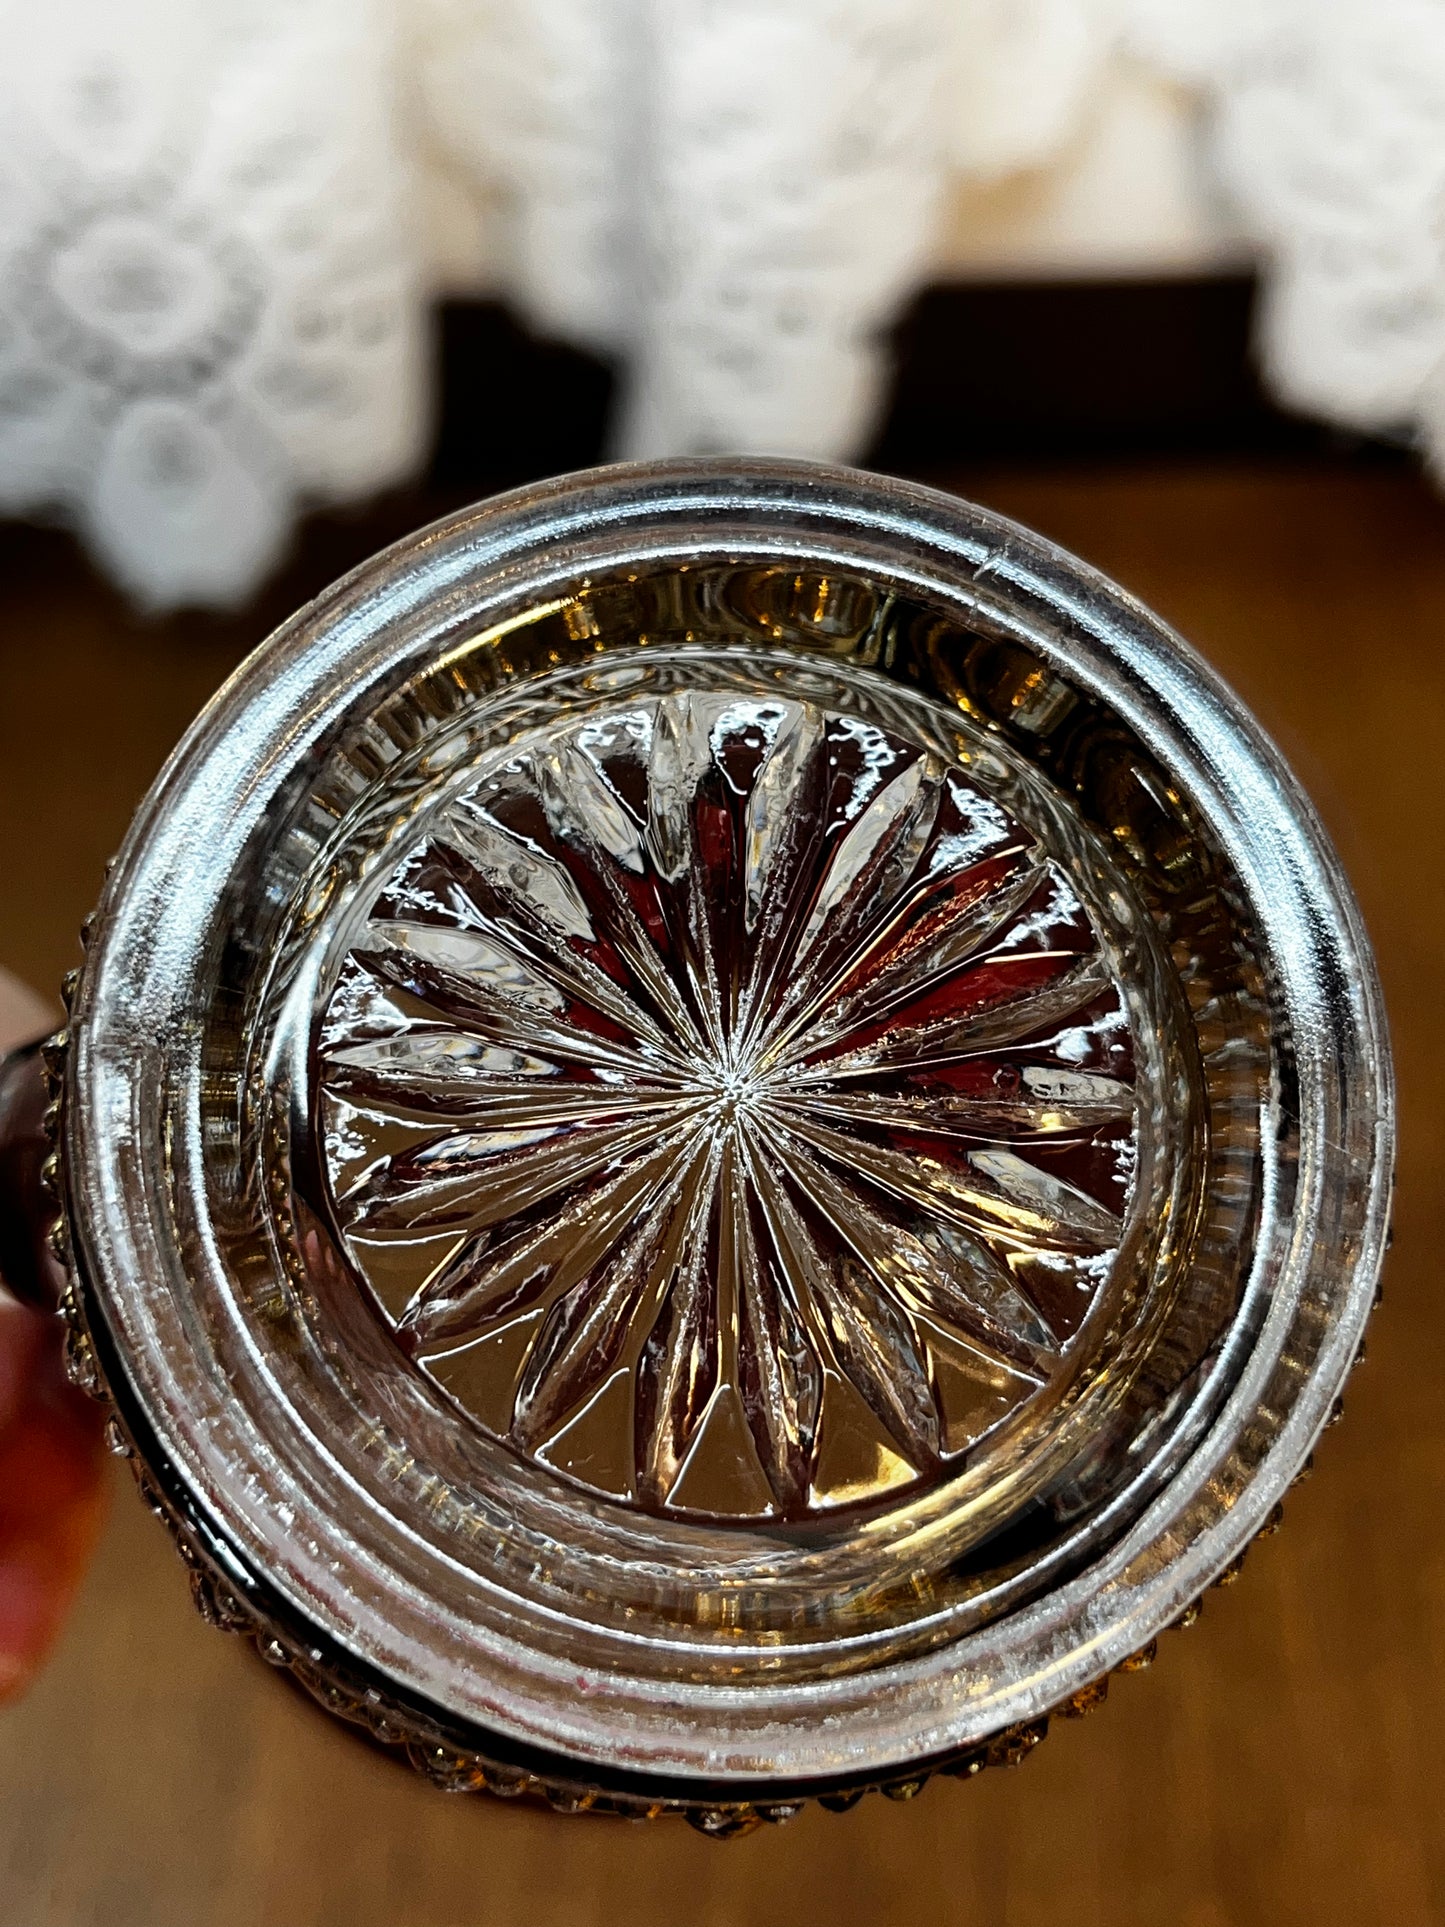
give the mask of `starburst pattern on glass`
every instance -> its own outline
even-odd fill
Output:
[[[411,1355],[496,1437],[583,1484],[651,1510],[743,1518],[800,1517],[943,1474],[1060,1371],[1118,1248],[1132,1188],[1135,1106],[1129,1021],[1094,928],[1060,864],[967,770],[898,731],[806,700],[682,690],[606,706],[518,742],[485,777],[439,812],[376,899],[326,1010],[318,1047],[328,1179],[348,1247]]]

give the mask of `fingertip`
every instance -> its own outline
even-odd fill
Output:
[[[59,1632],[68,1600],[68,1590],[53,1549],[47,1546],[13,1546],[0,1556],[0,1705],[19,1696],[33,1680]]]

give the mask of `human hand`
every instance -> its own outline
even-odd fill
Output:
[[[99,1527],[103,1496],[102,1414],[97,1406],[67,1384],[62,1368],[62,1328],[54,1312],[21,1302],[0,1275],[0,1705],[27,1687],[57,1635],[84,1570]],[[0,970],[0,1056],[53,1029],[54,1018],[41,1001],[6,973]],[[0,1196],[0,1212],[14,1209]],[[54,1271],[47,1254],[38,1262]]]

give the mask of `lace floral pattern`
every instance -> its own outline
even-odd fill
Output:
[[[128,0],[111,7],[73,0],[52,9],[0,9],[8,52],[0,87],[7,130],[0,186],[0,504],[13,512],[44,506],[68,514],[118,579],[144,604],[239,599],[278,556],[300,501],[352,496],[408,469],[424,433],[417,276],[401,211],[399,162],[390,132],[391,40],[386,9],[363,0],[247,1],[224,10]]]
[[[273,565],[300,505],[362,494],[414,467],[427,431],[421,348],[431,269],[411,190],[416,169],[441,164],[497,208],[495,281],[538,326],[616,357],[626,374],[616,453],[767,451],[848,457],[867,439],[887,372],[882,333],[927,263],[949,174],[988,177],[1047,161],[1078,127],[1107,64],[1123,54],[1184,79],[1206,106],[1217,181],[1245,217],[1271,270],[1262,331],[1267,371],[1280,394],[1301,407],[1362,428],[1420,432],[1445,463],[1445,138],[1445,25],[1433,0],[894,0],[421,0],[402,10],[391,0],[61,0],[43,9],[3,0],[5,144],[0,161],[0,510],[60,512],[143,604],[236,601]]]
[[[1237,0],[1203,9],[1173,0],[1137,0],[1139,48],[1200,88],[1209,104],[1214,157],[1221,181],[1250,226],[1270,266],[1261,334],[1266,370],[1278,394],[1298,408],[1367,431],[1421,432],[1439,468],[1445,463],[1445,12],[1428,0]]]

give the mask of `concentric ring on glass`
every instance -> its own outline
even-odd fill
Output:
[[[792,1785],[932,1758],[1042,1712],[1148,1642],[1249,1542],[1307,1454],[1360,1339],[1382,1250],[1393,1112],[1380,1001],[1357,913],[1309,807],[1258,729],[1177,637],[1083,565],[987,512],[903,483],[786,464],[708,463],[606,470],[498,499],[380,556],[278,632],[200,718],[143,809],[109,885],[75,1006],[64,1149],[78,1262],[130,1392],[189,1499],[239,1560],[377,1679],[457,1725],[652,1781]]]

